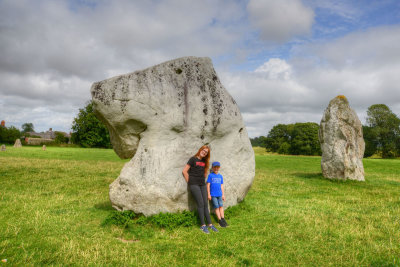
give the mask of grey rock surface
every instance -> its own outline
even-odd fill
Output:
[[[22,146],[20,139],[16,139],[15,144],[14,142],[14,147],[17,148],[23,147]]]
[[[325,111],[320,124],[319,137],[322,153],[321,165],[323,176],[330,179],[337,179],[344,180],[348,179],[353,180],[364,181],[364,170],[362,161],[364,153],[365,146],[362,129],[362,125],[355,111],[350,108],[348,100],[343,96],[338,96],[331,100]]]
[[[243,200],[252,183],[255,173],[255,162],[253,150],[237,104],[222,85],[209,58],[185,57],[170,61],[139,71],[97,82],[92,85],[91,92],[96,115],[108,128],[114,150],[122,158],[132,158],[123,168],[119,176],[110,186],[110,199],[114,208],[121,210],[132,210],[147,216],[161,212],[175,212],[195,208],[186,183],[182,175],[182,171],[190,157],[194,155],[202,145],[207,144],[211,147],[211,161],[221,161],[221,173],[224,177],[226,197],[225,206],[232,206]]]

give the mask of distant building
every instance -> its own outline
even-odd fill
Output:
[[[72,136],[68,133],[67,133],[59,131],[52,131],[52,128],[49,128],[49,130],[45,132],[39,132],[41,133],[33,132],[26,132],[31,136],[37,136],[44,139],[52,139],[54,140],[56,136],[56,133],[61,133],[65,136],[64,137],[70,138]]]
[[[35,138],[27,137],[26,136],[25,141],[28,145],[41,145],[51,143],[55,142],[54,141],[53,139],[39,138]]]
[[[60,133],[64,135],[63,136],[68,138],[69,140],[71,136],[71,134],[59,131],[53,131],[51,127],[48,131],[44,132],[36,133],[38,132],[27,132],[26,135],[25,142],[30,145],[40,145],[54,142],[54,141],[56,137],[56,133]]]

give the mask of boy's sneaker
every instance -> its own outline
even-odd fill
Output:
[[[229,226],[224,218],[221,218],[221,220],[225,226],[225,227]]]
[[[221,227],[226,227],[226,226],[223,220],[219,220],[218,222]]]
[[[219,232],[217,228],[213,225],[209,226],[207,227],[215,232]]]
[[[200,229],[202,231],[206,234],[209,234],[209,232],[207,228],[207,226],[201,226]]]

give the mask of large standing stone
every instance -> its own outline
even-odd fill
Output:
[[[1,147],[0,151],[6,151],[6,147],[3,143],[3,145],[1,145]]]
[[[16,139],[14,146],[15,148],[19,148],[23,146],[22,145],[20,139]]]
[[[225,206],[232,206],[243,200],[252,183],[255,173],[255,165],[254,154],[238,106],[220,82],[209,58],[185,57],[163,63],[147,69],[119,76],[92,84],[91,92],[96,114],[105,124],[109,130],[113,148],[121,158],[132,158],[123,168],[118,178],[110,186],[110,199],[114,208],[121,210],[130,210],[148,215],[164,212],[174,212],[193,208],[187,185],[181,173],[189,158],[194,155],[202,145],[207,144],[211,147],[211,161],[221,161],[221,173],[224,177],[226,199]]]
[[[323,175],[325,178],[347,180],[345,179],[364,181],[364,170],[362,161],[364,153],[365,144],[363,138],[362,125],[354,110],[350,108],[348,101],[345,96],[338,96],[331,100],[321,120],[319,132],[319,138],[321,145],[322,154],[321,165]]]

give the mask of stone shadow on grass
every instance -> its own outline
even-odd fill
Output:
[[[110,210],[115,210],[112,206],[111,202],[109,201],[104,201],[106,202],[101,202],[94,205],[94,208],[101,210],[109,211]]]
[[[328,180],[323,176],[322,172],[318,172],[320,173],[294,173],[293,175],[296,177],[306,179],[321,179]]]

